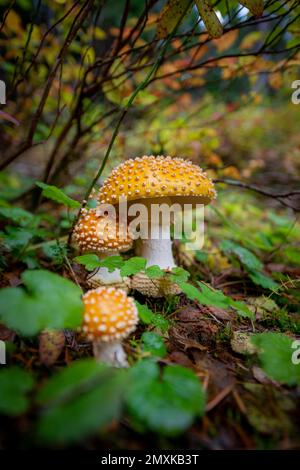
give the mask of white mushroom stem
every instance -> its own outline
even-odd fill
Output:
[[[137,240],[139,255],[147,260],[147,266],[158,265],[162,269],[166,270],[171,269],[176,266],[172,251],[172,241],[170,237],[170,224],[154,224],[151,220],[149,232],[149,236],[150,235],[149,239],[141,239]],[[150,238],[151,236],[154,238]]]
[[[100,340],[93,342],[93,350],[95,358],[99,362],[103,362],[114,367],[129,367],[126,354],[121,343],[117,341],[108,342],[104,342]]]
[[[113,270],[115,271],[109,272],[108,268],[104,267],[99,267],[101,268],[96,268],[87,278],[88,281],[93,281],[93,284],[98,283],[102,285],[109,285],[114,284],[121,283],[124,281],[123,280],[120,274],[120,270],[118,269]],[[119,254],[115,252],[107,252],[100,255],[98,255],[100,260],[102,260],[110,256],[113,256]]]

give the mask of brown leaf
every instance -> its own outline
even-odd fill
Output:
[[[184,352],[175,350],[168,355],[168,359],[172,362],[180,365],[184,367],[193,368],[193,364],[191,360],[189,358]]]
[[[63,331],[59,330],[51,330],[47,329],[42,332],[39,337],[39,354],[41,363],[45,365],[50,366],[54,364],[62,352],[65,345],[65,336]]]
[[[264,7],[264,3],[263,0],[239,0],[239,3],[243,6],[247,8],[254,16],[259,17],[263,14]]]
[[[15,337],[15,332],[14,332],[6,327],[6,326],[0,324],[0,340],[4,341],[8,341],[13,342]]]

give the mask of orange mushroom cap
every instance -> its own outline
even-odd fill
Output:
[[[128,336],[135,328],[138,322],[138,315],[137,308],[134,302],[133,298],[127,296],[124,290],[111,287],[101,287],[89,291],[83,295],[84,313],[84,320],[82,328],[83,332],[87,334],[88,339],[93,340],[99,340],[106,342],[120,340]]]
[[[82,215],[74,229],[73,236],[74,241],[77,243],[81,251],[84,252],[104,253],[106,251],[124,251],[131,248],[133,241],[127,228],[120,230],[120,223],[106,217],[97,215],[97,209],[90,209],[92,210],[82,209]]]
[[[207,204],[216,197],[216,193],[213,182],[201,168],[189,161],[179,158],[173,158],[169,156],[142,156],[144,157],[133,159],[129,159],[114,169],[101,188],[98,196],[100,203],[118,204],[120,198],[126,198],[130,201],[140,199],[163,197],[168,197],[172,199],[180,201],[182,197],[196,198],[197,202]]]

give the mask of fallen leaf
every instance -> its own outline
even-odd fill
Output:
[[[51,330],[47,329],[42,332],[39,337],[39,354],[41,363],[45,365],[50,366],[55,363],[62,352],[65,345],[65,336],[63,330]]]

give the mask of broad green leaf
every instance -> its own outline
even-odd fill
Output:
[[[74,258],[74,261],[85,266],[88,271],[92,271],[97,268],[102,267],[106,267],[111,273],[116,269],[120,269],[125,263],[122,257],[118,255],[111,256],[107,257],[103,260],[100,260],[96,254],[88,254],[84,255],[78,256]]]
[[[142,335],[141,339],[143,346],[143,350],[147,352],[150,352],[152,355],[160,357],[164,357],[167,353],[167,349],[164,342],[162,337],[157,334],[153,332],[144,332]]]
[[[80,207],[80,203],[66,195],[63,191],[55,186],[46,184],[41,182],[36,182],[36,185],[42,189],[42,195],[47,198],[53,200],[70,208],[75,209],[79,209]]]
[[[248,317],[254,320],[254,315],[245,303],[239,301],[235,301],[229,297],[224,295],[222,291],[218,290],[214,290],[206,286],[205,284],[198,282],[198,284],[201,288],[201,292],[198,288],[190,284],[185,282],[177,283],[190,300],[195,300],[204,305],[217,307],[223,309],[234,308],[241,316]]]
[[[4,217],[4,218],[12,220],[15,223],[23,226],[27,225],[36,219],[34,215],[27,211],[21,208],[15,207],[4,207],[6,208],[1,207],[0,210],[0,217]]]
[[[30,241],[34,235],[33,231],[29,228],[22,228],[18,227],[6,226],[5,228],[5,232],[0,232],[1,237],[4,243],[9,249],[14,250],[19,250],[24,248]]]
[[[96,254],[87,254],[79,256],[78,256],[74,258],[74,261],[78,263],[83,265],[88,271],[92,271],[97,268],[100,267],[101,267],[101,262],[99,258]]]
[[[264,1],[262,0],[238,0],[241,5],[245,7],[255,16],[259,17],[263,14],[264,6]]]
[[[126,400],[128,411],[134,421],[140,430],[147,430],[170,436],[177,435],[183,432],[191,425],[195,418],[203,415],[205,406],[205,393],[199,380],[191,370],[180,366],[166,366],[161,374],[159,367],[156,363],[148,360],[144,360],[137,363],[130,371],[130,382],[129,389],[126,396]]]
[[[81,325],[83,307],[81,299],[81,289],[69,280],[51,272],[43,270],[35,270],[33,271],[25,271],[22,275],[24,286],[20,287],[5,288],[0,291],[0,320],[7,326],[24,336],[32,336],[47,328],[52,328],[56,329],[65,328],[75,328]]]
[[[125,262],[121,256],[119,255],[113,255],[115,256],[110,256],[105,258],[105,259],[100,261],[100,265],[101,267],[105,267],[107,268],[109,272],[113,272],[116,269],[120,269],[124,266]]]
[[[165,272],[157,265],[153,265],[151,266],[146,268],[145,270],[145,274],[151,279],[163,277],[165,274]]]
[[[91,359],[83,359],[74,363],[49,379],[39,393],[37,399],[39,404],[43,406],[43,412],[38,423],[37,432],[38,436],[41,441],[53,444],[59,444],[80,441],[98,431],[119,418],[121,410],[124,392],[127,382],[127,371],[110,368]]]
[[[259,349],[258,355],[261,365],[266,374],[277,381],[289,385],[300,385],[300,364],[299,360],[300,354],[300,343],[296,344],[296,349],[293,339],[283,334],[270,332],[268,332],[255,335],[251,338],[252,343]]]
[[[236,255],[239,259],[242,264],[248,272],[249,276],[254,283],[261,286],[266,289],[275,290],[279,288],[279,285],[268,276],[262,272],[263,265],[259,259],[249,250],[243,247],[238,244],[228,240],[224,240],[220,246],[222,250],[227,253],[232,253]]]
[[[198,282],[198,284],[201,288],[202,292],[201,291],[203,302],[215,302],[220,304],[220,309],[225,307],[221,307],[222,303],[224,306],[227,302],[228,307],[232,307],[234,309],[242,316],[248,317],[254,319],[253,312],[248,308],[246,304],[241,301],[236,301],[229,297],[224,295],[222,291],[213,289],[204,284],[205,283]],[[218,305],[215,304],[216,308]]]
[[[180,282],[185,282],[190,277],[190,273],[184,269],[180,267],[173,267],[171,271],[172,273],[170,277],[171,277],[171,280],[177,283]]]
[[[157,24],[157,34],[160,39],[166,38],[174,29],[177,25],[184,14],[188,10],[190,3],[191,5],[191,0],[168,0],[158,17]]]
[[[149,324],[154,326],[158,328],[163,332],[167,331],[170,325],[170,323],[163,315],[156,313],[153,312],[147,305],[143,305],[141,304],[137,301],[135,301],[138,311],[139,317],[144,324]]]
[[[5,414],[13,416],[17,416],[26,412],[29,406],[28,393],[32,390],[34,383],[33,377],[26,371],[14,366],[15,367],[4,367],[0,369],[0,414]]]
[[[198,9],[200,15],[209,33],[212,38],[219,38],[223,33],[223,27],[219,19],[212,6],[211,0],[195,0],[195,3]]]
[[[260,271],[263,269],[263,265],[259,259],[249,250],[245,248],[238,244],[228,240],[223,240],[220,245],[221,250],[227,253],[232,253],[236,255],[239,259],[242,264],[249,270],[256,270]]]
[[[122,277],[130,276],[137,273],[142,271],[145,269],[147,261],[144,258],[140,257],[132,257],[124,263],[124,264],[121,268],[120,272]]]
[[[257,271],[249,271],[249,276],[254,283],[261,286],[261,287],[274,291],[278,290],[280,287],[278,283],[277,283],[270,277],[261,272]]]

